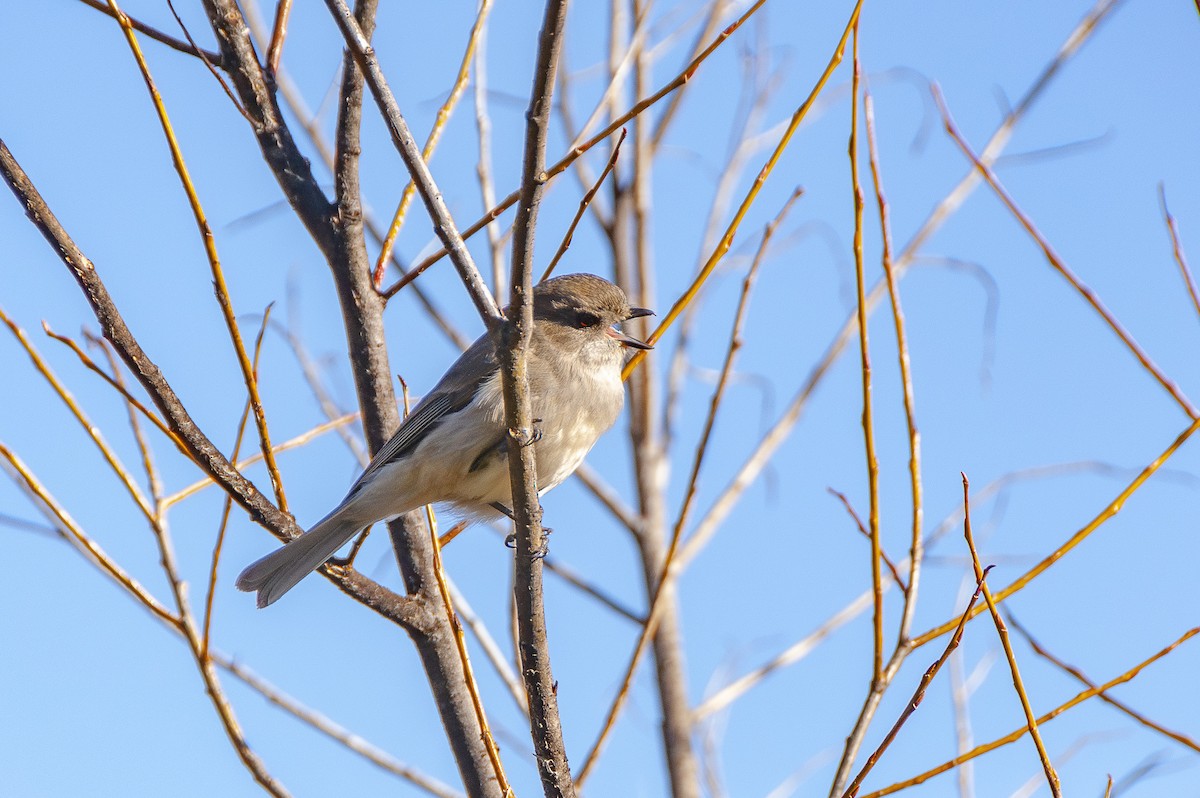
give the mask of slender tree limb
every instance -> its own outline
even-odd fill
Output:
[[[867,318],[869,311],[867,307],[863,249],[863,216],[865,200],[859,177],[858,154],[858,114],[861,73],[858,44],[859,40],[859,25],[857,17],[853,29],[852,55],[851,126],[848,149],[852,186],[854,223],[853,246],[857,295],[857,323],[860,353],[860,366],[862,401],[861,423],[863,431],[869,497],[868,512],[868,529],[871,547],[870,568],[874,597],[873,628],[873,659],[872,682],[877,686],[881,678],[883,666],[884,630],[883,582],[881,569],[882,555],[879,514],[879,469],[876,451],[873,415],[873,387]]]
[[[1010,670],[1012,680],[1026,718],[1028,731],[1036,747],[1049,787],[1054,798],[1061,798],[1062,791],[1058,775],[1050,760],[1038,727],[1038,723],[1022,679],[1008,632],[986,581],[987,570],[981,565],[972,530],[969,500],[969,482],[964,472],[962,478],[964,501],[964,535],[970,554],[977,581],[982,588],[986,604],[997,630]],[[955,634],[961,634],[962,629],[970,614],[969,609],[960,620]]]
[[[957,128],[949,111],[939,87],[935,84],[932,88],[934,99],[941,114],[945,130],[1000,200],[1042,251],[1048,263],[1076,290],[1126,346],[1142,366],[1175,400],[1192,419],[1200,417],[1200,412],[1173,380],[1164,373],[1101,301],[1092,289],[1083,283],[1066,264],[1002,185],[990,166],[975,154]]]
[[[1098,695],[1100,699],[1137,722],[1181,744],[1196,753],[1200,753],[1200,743],[1185,734],[1169,729],[1145,716],[1125,703],[1105,693]],[[1097,684],[1080,669],[1067,663],[1047,650],[1032,634],[1017,621],[1009,610],[1005,614],[1008,624],[1022,636],[1036,654],[1072,676],[1089,688],[1096,688]]]
[[[422,159],[428,163],[434,154],[444,130],[466,87],[475,50],[482,37],[491,7],[491,0],[481,0],[475,21],[468,36],[468,41],[454,83],[448,96],[439,109],[422,150]],[[381,286],[386,266],[392,258],[394,244],[403,224],[415,192],[415,183],[410,181],[404,188],[391,222],[381,244],[373,279],[377,288]]]
[[[1179,269],[1186,288],[1198,315],[1200,315],[1200,291],[1197,287],[1196,281],[1187,260],[1176,219],[1171,213],[1167,204],[1164,186],[1160,182],[1158,191],[1160,207],[1171,242],[1173,256]]]
[[[92,263],[67,234],[5,144],[0,139],[0,171],[35,225],[62,259],[82,289],[106,338],[114,347],[122,360],[150,395],[166,423],[183,444],[189,456],[247,512],[251,519],[283,540],[294,538],[300,531],[292,517],[282,512],[230,463],[194,422],[157,365],[148,357],[126,324]],[[401,626],[423,628],[427,620],[427,611],[420,602],[400,596],[359,574],[325,572],[342,590]]]
[[[134,29],[150,38],[163,44],[179,52],[201,58],[219,68],[223,67],[223,59],[220,53],[202,49],[187,41],[178,39],[134,18],[129,17],[130,23]],[[115,19],[115,14],[104,0],[78,0],[82,3]]]
[[[260,445],[277,503],[282,512],[287,513],[286,497],[271,445],[268,427],[258,388],[257,377],[243,342],[211,228],[186,164],[163,100],[157,88],[128,17],[117,6],[115,0],[107,0],[125,35],[142,75],[159,119],[171,156],[174,167],[179,177],[200,234],[213,278],[214,291],[231,340],[247,391],[260,441]]]
[[[575,788],[567,760],[557,699],[557,686],[552,676],[544,610],[543,565],[537,553],[545,547],[534,460],[534,424],[528,382],[528,349],[534,323],[532,301],[534,242],[539,207],[545,188],[545,153],[554,83],[560,56],[567,6],[566,0],[547,0],[540,33],[529,105],[527,112],[521,190],[514,226],[509,317],[492,335],[499,354],[506,419],[516,545],[514,553],[514,595],[517,618],[519,656],[529,702],[531,730],[538,770],[546,797],[574,798]]]

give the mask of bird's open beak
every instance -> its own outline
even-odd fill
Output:
[[[653,345],[647,343],[632,337],[614,328],[607,328],[606,333],[624,346],[644,350],[649,350],[653,349]],[[635,307],[630,309],[630,313],[627,319],[631,319],[654,315],[654,311],[644,308],[639,308]]]

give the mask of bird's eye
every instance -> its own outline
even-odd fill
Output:
[[[586,312],[581,312],[577,314],[576,321],[576,326],[581,329],[592,327],[600,323],[599,317],[594,314]]]

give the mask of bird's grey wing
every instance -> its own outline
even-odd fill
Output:
[[[484,335],[473,343],[450,368],[428,395],[422,399],[389,440],[376,454],[350,490],[347,498],[353,495],[381,468],[408,455],[425,439],[428,434],[449,417],[462,410],[473,401],[478,390],[496,371],[498,366],[490,340]]]

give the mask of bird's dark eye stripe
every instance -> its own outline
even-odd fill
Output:
[[[579,312],[576,318],[576,323],[579,328],[586,328],[594,326],[600,322],[599,317],[594,314],[587,312]]]

